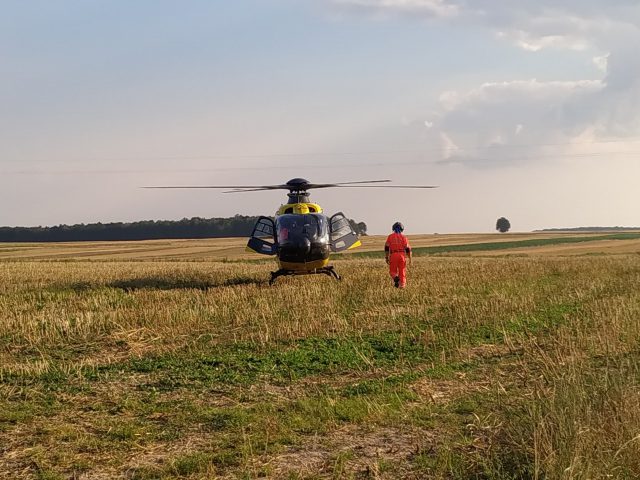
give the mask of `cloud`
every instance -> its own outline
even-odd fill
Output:
[[[588,44],[586,40],[579,36],[567,34],[547,34],[541,35],[521,30],[514,30],[506,32],[498,32],[497,35],[500,38],[505,38],[524,50],[535,52],[548,48],[563,49],[582,51],[588,49]]]
[[[342,7],[357,4],[359,9],[369,13],[402,14],[409,13],[435,21],[445,19],[453,25],[483,27],[491,34],[523,50],[523,55],[540,55],[547,50],[563,50],[584,58],[584,63],[594,65],[593,77],[559,81],[510,79],[487,82],[471,89],[446,91],[439,94],[437,111],[423,118],[430,138],[440,146],[442,153],[441,161],[491,165],[526,161],[574,152],[576,143],[622,140],[640,136],[640,55],[636,52],[640,41],[640,7],[637,0],[526,0],[505,3],[501,0],[443,0],[439,1],[401,0],[334,0],[333,4]]]
[[[475,151],[500,144],[505,146],[527,144],[531,145],[523,161],[545,150],[544,145],[553,144],[565,144],[570,145],[588,140],[593,142],[632,139],[640,136],[640,59],[630,45],[610,53],[605,58],[606,73],[602,79],[567,81],[540,81],[536,80],[520,81],[490,82],[465,92],[453,91],[443,93],[440,98],[440,108],[437,119],[429,119],[460,147],[459,161],[483,164],[517,160],[514,150],[502,149],[499,155],[476,155]],[[560,156],[564,153],[555,148]]]
[[[590,128],[596,114],[593,99],[607,87],[602,81],[593,80],[554,82],[542,82],[534,79],[527,81],[511,81],[487,83],[467,92],[445,92],[441,97],[441,110],[434,122],[446,141],[440,143],[444,153],[442,159],[448,162],[471,163],[486,165],[516,161],[522,153],[508,147],[514,145],[527,145],[529,152],[523,160],[527,159],[532,147],[554,143],[564,143],[580,135]],[[451,144],[458,146],[455,155],[451,155]]]
[[[332,3],[339,8],[356,12],[364,12],[370,14],[389,14],[418,15],[424,18],[450,18],[459,15],[459,7],[444,0],[333,0]]]
[[[462,24],[484,25],[497,35],[528,51],[537,51],[548,48],[567,48],[573,50],[585,50],[587,47],[607,43],[607,38],[621,27],[638,30],[640,23],[640,10],[636,0],[527,0],[515,2],[505,2],[501,0],[328,0],[335,8],[356,12],[363,12],[368,14],[407,15],[429,19],[453,19]]]
[[[596,68],[601,71],[606,73],[608,64],[608,58],[609,54],[605,55],[593,57],[592,61]]]

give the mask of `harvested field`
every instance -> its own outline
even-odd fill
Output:
[[[129,261],[152,260],[214,261],[261,260],[254,253],[245,251],[246,238],[217,238],[211,239],[177,240],[160,240],[117,242],[24,243],[0,243],[0,260],[119,260]],[[549,254],[628,253],[640,251],[640,233],[635,232],[621,233],[536,233],[417,235],[409,236],[414,249],[441,249],[449,254],[447,247],[469,248],[461,253],[476,255],[494,254],[492,246],[502,245],[510,248],[500,248],[499,255],[511,252],[525,254]],[[362,246],[349,253],[382,252],[386,236],[364,236],[362,240]],[[529,246],[531,242],[546,243],[539,246]],[[580,242],[566,244],[561,242],[577,240]]]
[[[639,239],[624,238],[484,251],[427,253],[415,258],[406,291],[392,288],[381,259],[346,254],[336,264],[344,281],[325,278],[283,278],[272,288],[266,283],[272,262],[253,262],[242,251],[244,240],[167,241],[49,245],[2,245],[0,271],[0,478],[24,479],[395,478],[640,478],[640,254]],[[413,238],[415,248],[541,239],[537,236],[443,236]],[[365,248],[379,250],[381,238],[366,238]]]

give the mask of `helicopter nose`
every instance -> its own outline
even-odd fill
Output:
[[[297,244],[298,249],[306,254],[310,253],[311,249],[311,242],[309,238],[305,237],[304,237],[299,240],[298,246]]]

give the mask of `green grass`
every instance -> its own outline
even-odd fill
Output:
[[[342,284],[322,278],[284,280],[274,289],[255,282],[265,271],[242,270],[237,264],[118,263],[89,266],[79,263],[10,264],[0,299],[0,452],[0,478],[18,470],[24,478],[71,478],[94,474],[135,479],[217,478],[562,478],[570,466],[576,478],[601,478],[611,471],[621,479],[640,475],[639,455],[640,363],[640,293],[640,258],[631,256],[548,259],[506,258],[418,258],[406,291],[392,289],[380,261],[344,260]]]
[[[492,251],[520,248],[525,248],[556,245],[580,243],[607,240],[632,240],[640,238],[640,233],[618,233],[614,234],[591,236],[562,237],[554,238],[520,240],[516,241],[492,242],[455,245],[448,245],[425,247],[417,247],[412,249],[412,255],[417,256],[435,255],[444,253]],[[384,252],[353,252],[350,256],[361,258],[384,258]]]

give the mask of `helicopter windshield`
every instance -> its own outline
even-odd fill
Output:
[[[287,214],[276,217],[276,225],[279,243],[285,243],[296,238],[305,237],[311,240],[320,240],[328,236],[328,224],[325,216],[318,214]]]

